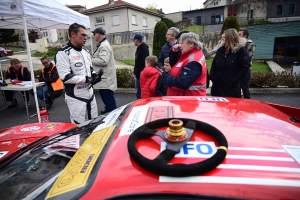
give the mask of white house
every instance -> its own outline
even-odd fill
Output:
[[[111,36],[108,38],[113,38],[112,44],[117,44],[124,43],[120,40],[129,39],[135,33],[146,33],[145,35],[149,34],[154,28],[157,22],[161,20],[164,15],[157,13],[151,11],[121,0],[116,1],[112,0],[108,0],[108,3],[103,5],[82,11],[81,13],[90,17],[91,27],[91,31],[98,27],[102,27],[106,30],[106,34]]]

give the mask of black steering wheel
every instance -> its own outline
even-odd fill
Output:
[[[188,136],[187,139],[181,142],[171,142],[164,138],[165,131],[160,131],[154,130],[161,127],[167,127],[170,120],[174,119],[168,118],[166,119],[161,119],[147,123],[141,126],[134,131],[130,136],[128,142],[128,150],[130,155],[132,159],[144,169],[151,172],[159,175],[175,177],[179,177],[192,176],[202,174],[207,172],[217,167],[225,158],[227,153],[228,145],[227,141],[224,135],[215,127],[204,122],[199,121],[191,119],[179,118],[175,118],[181,120]],[[196,129],[208,134],[214,138],[218,142],[219,146],[217,152],[211,157],[203,161],[191,164],[167,164],[175,155],[183,145],[187,143]],[[136,147],[136,143],[138,139],[143,138],[148,138],[155,135],[160,136],[163,140],[167,142],[167,146],[165,150],[160,153],[155,159],[151,160],[146,158],[137,151]]]

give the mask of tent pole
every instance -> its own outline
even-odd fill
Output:
[[[93,55],[93,47],[92,36],[91,31],[92,31],[90,27],[90,39],[91,49],[91,53],[90,51],[91,55]]]
[[[32,62],[30,47],[28,35],[27,26],[25,16],[23,16],[23,22],[24,32],[26,43],[28,58],[29,63],[30,67],[31,75],[31,80],[32,82],[34,95],[36,107],[38,119],[38,122],[41,123],[41,119],[39,110],[39,106],[37,97],[36,88],[35,82],[34,73]],[[25,103],[27,103],[26,101]]]

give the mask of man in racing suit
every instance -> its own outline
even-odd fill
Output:
[[[83,47],[87,39],[86,28],[79,24],[75,23],[71,24],[68,31],[70,39],[69,43],[60,49],[57,53],[55,57],[55,61],[59,76],[63,82],[65,86],[65,101],[67,104],[69,109],[71,122],[77,124],[82,123],[90,119],[97,117],[98,113],[96,101],[93,90],[92,85],[95,84],[101,80],[93,69],[91,61],[91,57],[88,51]]]

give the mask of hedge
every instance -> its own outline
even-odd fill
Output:
[[[300,73],[296,74],[297,73],[293,74],[286,72],[277,73],[269,72],[253,72],[251,81],[250,82],[249,86],[253,88],[272,88],[281,87],[296,88],[300,88]],[[133,68],[121,68],[123,69],[118,69],[116,70],[117,76],[117,87],[120,88],[135,88],[135,77],[133,72]],[[34,71],[35,75],[40,74],[41,70],[36,70]],[[3,74],[5,78],[6,72],[6,70],[3,70]]]

